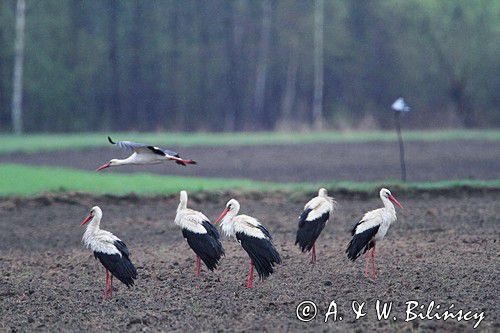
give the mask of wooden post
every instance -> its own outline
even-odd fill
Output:
[[[396,129],[398,137],[400,155],[401,175],[401,180],[406,183],[406,173],[405,158],[404,145],[402,136],[401,132],[400,115],[401,112],[397,111],[395,111],[395,121]]]

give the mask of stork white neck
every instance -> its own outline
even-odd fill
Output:
[[[123,159],[113,159],[109,161],[110,165],[115,166],[131,164],[136,158],[137,154],[134,152],[132,155],[127,158]]]
[[[187,192],[185,191],[181,191],[180,194],[180,201],[177,210],[178,213],[179,211],[187,208],[187,203],[188,199]]]
[[[326,189],[324,188],[320,188],[318,192],[318,196],[321,197],[327,198],[328,197],[328,193]]]
[[[100,229],[100,223],[102,216],[102,212],[100,208],[96,206],[92,209],[93,215],[92,220],[88,222],[88,224],[86,230],[83,235],[82,240],[86,247],[91,247],[91,245],[93,241],[95,235],[99,233]]]
[[[98,231],[100,228],[100,222],[102,218],[102,211],[99,209],[94,208],[94,216],[93,216],[91,221],[89,221],[85,233],[89,232],[93,232],[91,233]]]
[[[380,195],[380,197],[383,203],[385,208],[392,210],[390,211],[395,211],[395,208],[392,202],[391,202],[387,196],[381,192]]]
[[[233,236],[234,234],[234,224],[233,220],[235,216],[239,213],[240,207],[240,205],[238,201],[234,199],[231,199],[227,204],[226,206],[227,212],[223,219],[222,219],[220,224],[223,231],[226,235],[227,236]]]

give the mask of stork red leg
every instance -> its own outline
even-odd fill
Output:
[[[108,278],[109,278],[108,274],[108,270],[106,268],[106,276],[105,289],[103,297],[103,302],[105,301],[107,297],[108,287]]]
[[[196,275],[199,276],[200,276],[200,258],[201,257],[197,256],[196,261]]]
[[[313,243],[311,257],[311,263],[314,264],[316,263],[316,258],[315,243]]]
[[[372,277],[375,278],[377,277],[376,273],[375,262],[375,243],[372,250]]]
[[[110,274],[110,290],[109,288],[110,294],[110,298],[114,297],[113,296],[113,276],[114,275]]]
[[[370,252],[371,251],[367,250],[366,255],[366,262],[365,273],[365,277],[368,277],[369,271],[369,258],[370,260],[369,256]]]
[[[247,288],[251,288],[252,286],[253,281],[253,277],[254,265],[253,260],[251,260],[251,266],[249,275],[247,284]]]

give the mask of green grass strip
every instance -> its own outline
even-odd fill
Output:
[[[0,196],[9,196],[13,195],[24,196],[30,196],[46,192],[57,193],[71,191],[78,191],[93,194],[108,194],[123,195],[131,193],[149,195],[178,193],[182,188],[191,192],[221,190],[260,191],[274,191],[279,190],[303,192],[315,191],[320,187],[326,187],[332,190],[345,190],[361,192],[373,191],[383,186],[391,188],[425,190],[436,190],[463,187],[500,189],[500,180],[489,181],[469,180],[429,182],[413,182],[404,184],[393,180],[371,182],[327,181],[319,183],[277,183],[263,182],[241,179],[200,178],[192,177],[165,176],[142,173],[125,174],[119,173],[100,173],[62,168],[41,167],[11,164],[0,164]]]
[[[160,145],[164,145],[168,147],[198,145],[206,146],[223,145],[249,145],[272,144],[293,144],[323,142],[325,143],[354,142],[395,141],[397,137],[393,131],[355,132],[345,132],[333,131],[329,132],[299,133],[281,132],[233,133],[110,133],[47,134],[23,135],[19,136],[7,134],[0,135],[0,153],[17,152],[30,152],[84,148],[106,146],[110,145],[105,137],[109,135],[115,140],[128,140]],[[430,141],[457,140],[500,140],[500,130],[447,130],[445,131],[404,131],[404,137],[406,141]]]

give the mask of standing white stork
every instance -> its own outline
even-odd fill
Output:
[[[403,208],[401,204],[397,201],[388,189],[382,188],[380,191],[380,197],[384,205],[384,207],[367,212],[359,222],[358,221],[352,230],[352,236],[353,236],[346,249],[347,257],[353,261],[355,261],[362,253],[366,253],[366,261],[365,276],[368,277],[369,255],[370,249],[372,249],[372,276],[376,279],[375,258],[375,247],[377,242],[382,240],[386,234],[391,224],[397,220],[395,208],[393,202],[401,208]]]
[[[113,275],[128,287],[134,286],[134,281],[137,277],[137,271],[130,259],[130,253],[124,242],[110,232],[100,229],[100,223],[102,216],[102,211],[98,206],[94,206],[87,217],[81,224],[81,227],[90,221],[83,236],[82,240],[85,245],[93,251],[95,258],[99,260],[106,270],[106,285],[103,297],[103,302],[107,299],[108,289],[109,271],[111,274],[109,288],[110,296],[112,299],[113,283]]]
[[[316,263],[316,258],[315,243],[328,221],[332,215],[335,206],[335,202],[333,198],[328,196],[328,191],[324,188],[320,188],[318,192],[318,196],[307,202],[302,213],[299,218],[298,227],[295,244],[296,246],[298,244],[302,252],[311,251],[311,263]]]
[[[224,250],[220,240],[220,236],[217,229],[203,213],[187,208],[188,195],[186,191],[180,191],[180,202],[177,209],[177,213],[175,219],[175,224],[181,227],[183,236],[187,241],[189,245],[196,255],[196,275],[200,276],[200,257],[209,270],[213,271],[218,265],[219,261],[224,254]]]
[[[185,166],[188,164],[195,164],[197,163],[193,160],[182,159],[176,152],[150,145],[128,141],[124,141],[114,142],[108,135],[108,140],[111,144],[115,144],[122,149],[133,152],[127,159],[112,159],[107,163],[99,167],[96,171],[102,170],[111,166],[128,165],[135,165],[158,164],[168,160],[172,160],[181,165]]]
[[[228,237],[234,236],[249,256],[251,266],[247,284],[247,288],[252,288],[254,265],[257,270],[259,276],[261,280],[271,275],[274,271],[273,266],[282,262],[279,254],[272,243],[272,237],[269,231],[260,223],[255,218],[245,215],[237,215],[240,209],[240,205],[237,200],[231,199],[226,205],[226,207],[215,223],[216,224],[221,221],[221,228]]]

